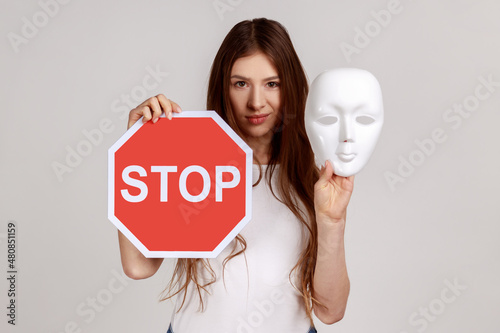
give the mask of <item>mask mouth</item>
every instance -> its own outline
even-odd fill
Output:
[[[335,153],[341,161],[345,162],[349,162],[353,160],[356,156],[358,154],[353,151],[353,144],[350,142],[340,142]]]
[[[346,162],[351,162],[357,155],[358,154],[352,153],[347,153],[341,152],[336,154],[341,161]]]

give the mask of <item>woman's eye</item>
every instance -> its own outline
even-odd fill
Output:
[[[375,119],[369,116],[358,116],[357,118],[356,116],[356,121],[361,124],[363,125],[367,125],[372,124],[375,120]]]
[[[326,125],[330,125],[335,124],[338,120],[339,119],[335,116],[324,116],[316,120],[321,124]]]
[[[279,83],[277,82],[270,82],[266,85],[268,85],[268,87],[273,88],[279,87]]]
[[[243,81],[239,81],[235,83],[235,86],[238,87],[242,88],[246,86],[246,83]]]

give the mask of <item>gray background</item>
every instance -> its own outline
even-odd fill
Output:
[[[125,132],[126,124],[113,107],[126,105],[120,100],[123,93],[140,97],[142,82],[151,67],[168,73],[147,96],[163,93],[177,102],[186,110],[203,110],[210,64],[228,29],[241,20],[263,16],[281,21],[288,29],[310,80],[327,68],[352,66],[367,69],[377,76],[383,87],[386,121],[379,143],[369,164],[356,178],[355,191],[349,209],[346,236],[347,258],[352,287],[346,315],[341,322],[328,327],[318,323],[318,332],[496,332],[500,331],[499,242],[499,125],[500,87],[496,87],[459,126],[442,118],[455,103],[472,102],[481,76],[500,83],[499,1],[487,0],[401,0],[389,23],[379,29],[371,11],[388,10],[388,1],[278,1],[220,0],[228,11],[217,12],[214,1],[74,1],[59,5],[58,11],[44,23],[38,1],[0,1],[0,102],[2,118],[0,124],[0,268],[6,273],[6,227],[9,220],[18,222],[18,325],[12,327],[6,324],[7,280],[0,277],[1,332],[166,332],[173,304],[156,300],[170,277],[173,261],[167,261],[153,278],[141,281],[116,282],[115,273],[121,272],[116,229],[107,219],[107,149]],[[71,172],[58,179],[52,165],[55,161],[64,165],[68,147],[74,149],[86,139],[82,131],[96,129],[104,118],[114,125]],[[23,18],[33,23],[33,15],[44,25],[15,50],[8,38],[10,32],[22,36]],[[356,29],[372,28],[370,42],[348,58],[341,50],[342,42],[355,46]],[[398,175],[399,160],[413,158],[419,165],[392,187],[386,178],[388,172]],[[416,141],[428,140],[437,127],[446,137],[428,156],[418,152]],[[450,291],[446,281],[464,286],[465,290]],[[89,304],[97,297],[102,303],[94,311]],[[423,308],[431,308],[428,319],[417,313]]]

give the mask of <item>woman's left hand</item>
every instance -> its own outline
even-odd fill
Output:
[[[320,169],[320,176],[314,187],[314,202],[316,213],[316,217],[318,221],[324,221],[328,223],[334,223],[345,222],[347,207],[353,190],[354,182],[354,176],[346,177],[338,176],[333,173],[333,168],[329,161]]]

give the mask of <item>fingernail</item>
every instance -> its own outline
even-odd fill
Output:
[[[172,118],[172,113],[169,113],[168,115],[168,119],[171,120]]]
[[[153,118],[153,123],[156,123],[157,122],[159,118],[155,118],[154,120]]]

